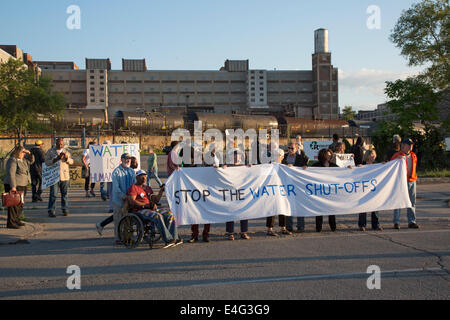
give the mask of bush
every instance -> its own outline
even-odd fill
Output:
[[[412,129],[403,129],[394,123],[384,122],[374,134],[373,139],[373,143],[377,152],[379,161],[382,161],[392,144],[392,138],[394,134],[398,134],[403,138],[410,137],[415,143],[413,151],[417,154],[418,160],[418,170],[424,171],[429,170],[437,170],[450,168],[450,153],[445,151],[445,147],[444,143],[446,132],[447,131],[443,128],[436,127],[432,125],[426,125],[423,133]]]

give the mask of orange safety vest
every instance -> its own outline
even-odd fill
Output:
[[[417,157],[414,152],[411,151],[410,154],[411,154],[412,164],[411,176],[409,177],[407,176],[407,178],[408,182],[412,182],[417,180],[416,168],[417,166]],[[405,156],[408,156],[404,153],[400,151],[399,151],[392,156],[391,160],[392,160],[396,159],[399,155],[407,157]],[[407,173],[408,175],[408,160],[407,162],[405,158],[407,169]]]

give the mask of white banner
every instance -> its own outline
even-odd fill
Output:
[[[411,207],[407,186],[405,161],[396,160],[383,164],[368,165],[351,169],[345,168],[321,168],[309,167],[305,169],[277,164],[220,168],[205,167],[201,168],[183,168],[174,172],[169,178],[166,184],[166,195],[170,206],[178,225],[217,223],[267,217],[277,215],[313,217],[323,215],[341,215]]]
[[[346,167],[350,166],[355,167],[354,156],[353,154],[339,154],[335,153],[334,152],[333,157],[331,162],[335,163],[338,167]]]
[[[46,188],[54,185],[60,181],[60,161],[58,161],[51,166],[47,166],[44,161],[42,164],[42,189],[46,189]]]
[[[333,142],[332,140],[328,141],[329,140],[322,141],[324,140],[315,140],[311,141],[304,141],[304,151],[310,160],[311,161],[318,160],[318,154],[321,149],[328,149],[328,148]]]
[[[139,144],[103,144],[99,145],[91,145],[89,150],[90,164],[90,175],[91,183],[104,182],[112,182],[112,172],[121,163],[121,155],[124,153],[128,153],[132,156],[136,157],[138,162],[138,169],[140,169],[140,159]]]

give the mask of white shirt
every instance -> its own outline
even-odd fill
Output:
[[[83,152],[82,156],[85,157],[85,162],[89,167],[90,162],[89,149],[85,149]]]

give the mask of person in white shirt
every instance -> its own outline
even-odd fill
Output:
[[[89,146],[94,144],[96,143],[92,141],[88,143],[88,148],[83,151],[82,158],[83,166],[82,171],[82,175],[85,179],[85,187],[86,197],[89,198],[90,196],[95,197],[94,189],[95,187],[95,183],[91,183],[90,186],[90,190],[89,192],[90,172],[90,161],[89,150]]]

